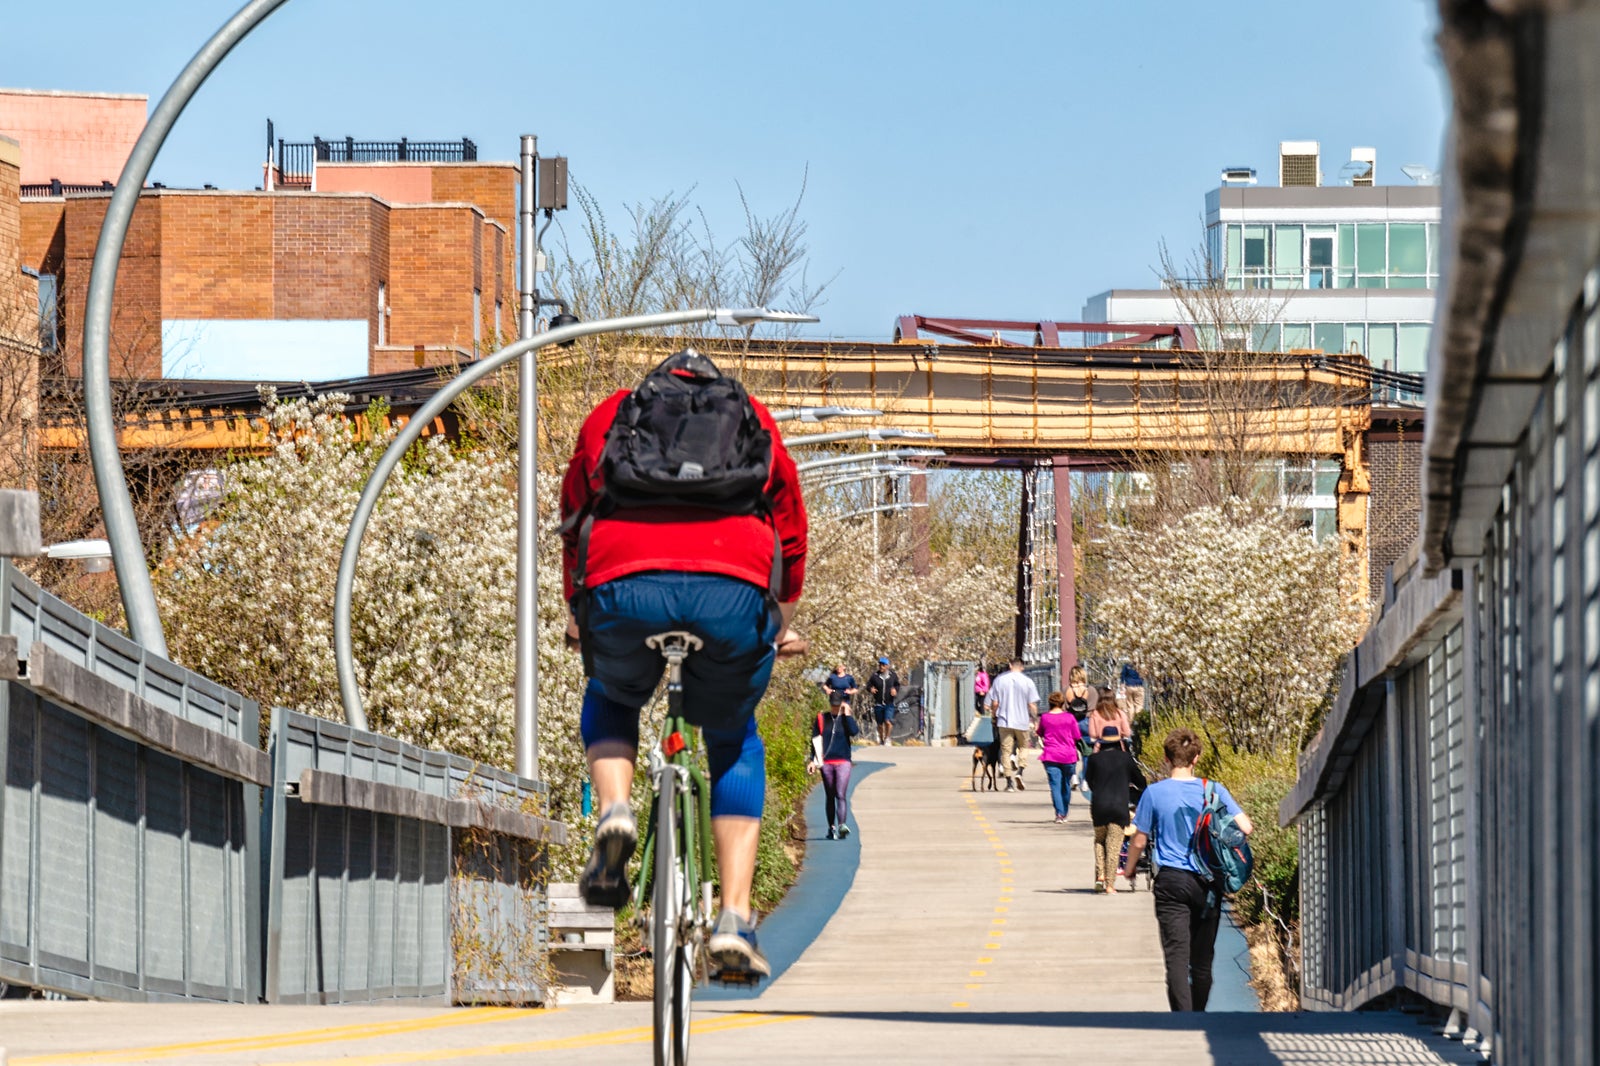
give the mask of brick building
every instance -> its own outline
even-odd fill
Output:
[[[513,163],[477,162],[475,147],[463,160],[430,162],[390,161],[318,162],[305,180],[256,191],[146,188],[135,211],[118,272],[112,331],[113,375],[135,378],[322,380],[460,361],[492,346],[501,330],[514,332],[516,313],[513,225],[517,203],[518,167]],[[81,373],[83,313],[92,261],[111,191],[99,183],[116,178],[144,121],[144,98],[15,92],[0,90],[0,135],[13,128],[21,146],[23,183],[4,196],[13,210],[20,207],[20,265],[36,275],[44,348],[60,371]],[[45,162],[27,165],[37,143]],[[104,120],[104,136],[89,128]]]

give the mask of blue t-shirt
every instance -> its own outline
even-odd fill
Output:
[[[1121,682],[1126,687],[1144,687],[1144,681],[1133,664],[1129,663],[1123,665],[1121,669]]]
[[[1203,805],[1204,787],[1201,778],[1167,779],[1153,783],[1142,794],[1134,815],[1134,827],[1150,837],[1154,864],[1158,867],[1173,867],[1200,873],[1190,855],[1190,844],[1196,821]],[[1229,813],[1237,817],[1241,812],[1240,806],[1223,785],[1213,782],[1217,793]]]
[[[826,681],[826,685],[832,693],[837,693],[841,698],[849,690],[857,687],[854,677],[850,674],[839,675],[835,673],[829,675]]]

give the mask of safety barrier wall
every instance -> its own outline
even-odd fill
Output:
[[[257,750],[258,707],[241,696],[151,654],[42,591],[7,562],[0,562],[0,861],[0,981],[82,995],[129,1000],[189,999],[253,1001],[259,993],[259,912],[256,839],[259,786],[267,781],[265,756]]]
[[[270,1003],[334,1003],[384,1000],[536,1002],[545,996],[537,966],[547,941],[543,843],[564,840],[563,829],[525,810],[543,810],[543,786],[447,753],[420,749],[390,738],[277,708],[272,717],[273,800],[263,812],[268,906],[265,995]]]
[[[1346,665],[1347,683],[1281,814],[1299,825],[1302,867],[1303,1002],[1314,1009],[1352,1009],[1408,993],[1450,1012],[1446,1029],[1498,1063],[1600,1063],[1600,784],[1600,452],[1600,324],[1593,305],[1598,284],[1570,320],[1521,441],[1481,555],[1465,567],[1430,578],[1404,573],[1392,601]]]

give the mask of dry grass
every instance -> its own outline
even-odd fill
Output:
[[[1280,944],[1269,925],[1259,924],[1243,927],[1251,958],[1251,971],[1250,984],[1257,994],[1263,1011],[1286,1012],[1299,1010],[1299,997],[1285,970]]]

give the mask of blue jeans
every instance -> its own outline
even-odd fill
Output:
[[[764,749],[755,725],[754,710],[770,682],[778,627],[763,590],[747,582],[719,575],[676,572],[647,572],[613,580],[590,591],[587,632],[583,633],[595,669],[585,693],[580,730],[586,749],[601,741],[620,741],[638,748],[640,710],[654,693],[666,666],[663,657],[644,643],[646,637],[669,630],[689,630],[705,642],[683,662],[684,718],[704,732],[711,780],[713,815],[761,816],[765,781]]]
[[[1068,813],[1072,794],[1071,785],[1072,778],[1077,763],[1067,763],[1043,762],[1049,784],[1053,806],[1058,816],[1065,817]]]

